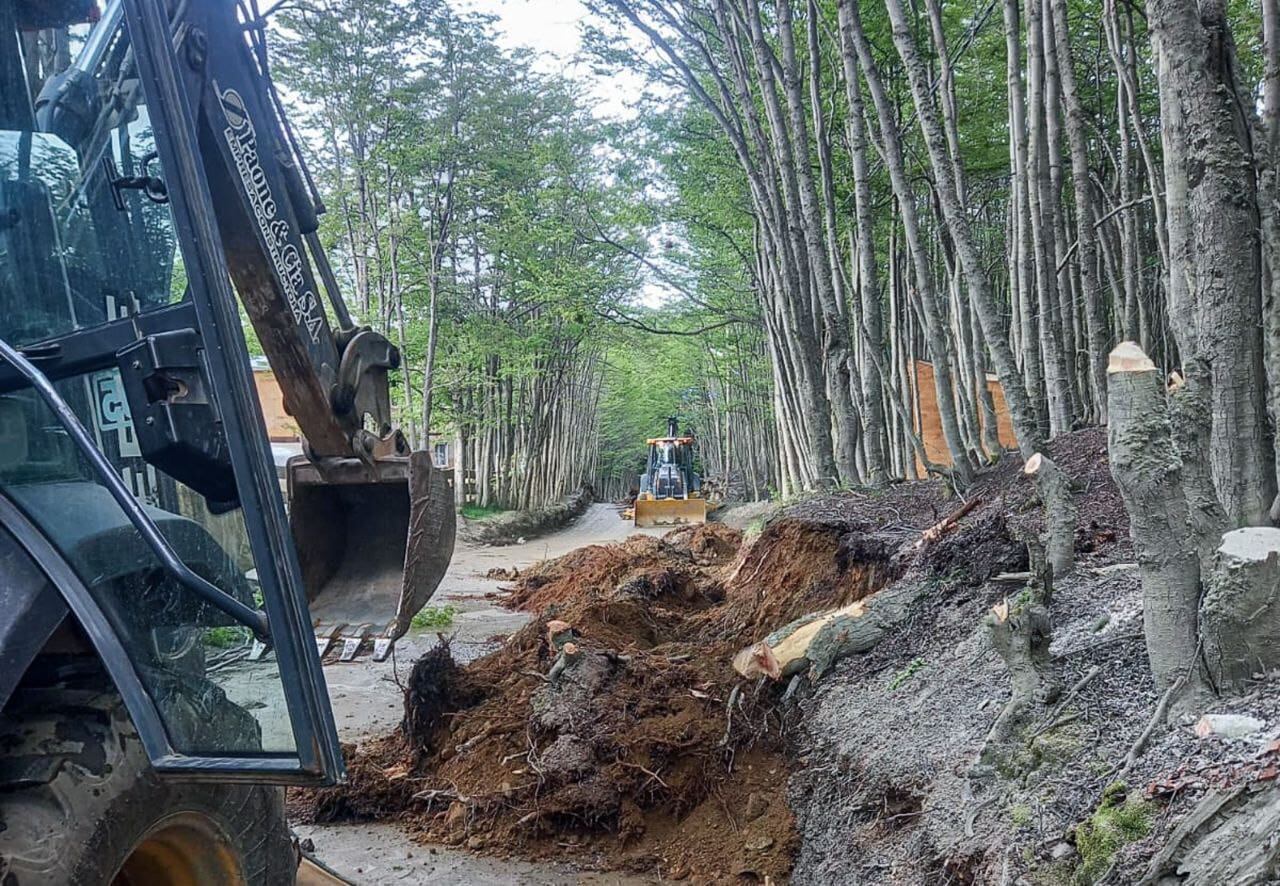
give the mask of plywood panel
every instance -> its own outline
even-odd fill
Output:
[[[918,360],[915,365],[918,396],[916,412],[916,423],[927,455],[931,461],[943,465],[950,465],[952,461],[942,428],[935,388],[933,364]],[[987,383],[993,399],[997,418],[997,435],[1002,446],[1006,448],[1016,448],[1017,443],[1001,384],[989,375]],[[923,475],[923,466],[917,459],[917,470]]]

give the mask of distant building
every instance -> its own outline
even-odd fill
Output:
[[[454,466],[454,443],[441,435],[432,434],[431,439],[431,449],[433,462],[436,467],[442,469],[452,470]]]
[[[275,374],[265,357],[256,357],[251,360],[254,374],[254,379],[277,469],[283,471],[285,463],[290,456],[301,454],[301,431],[295,420],[285,409],[282,392]],[[442,435],[432,433],[430,447],[434,464],[439,468],[452,470],[454,464],[454,442]]]
[[[283,401],[283,395],[275,374],[264,357],[254,357],[252,361],[255,385],[261,406],[269,440],[273,442],[300,442],[301,432],[295,420],[286,412]]]
[[[289,458],[302,453],[300,428],[284,407],[282,391],[274,373],[265,357],[255,357],[251,360],[255,385],[272,451],[273,459],[279,476],[283,478],[286,464]]]

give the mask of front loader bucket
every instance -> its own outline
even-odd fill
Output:
[[[443,578],[454,550],[456,523],[453,494],[447,475],[433,466],[428,452],[415,452],[410,455],[382,458],[370,465],[356,459],[331,459],[321,467],[302,456],[291,458],[287,467],[290,522],[322,657],[334,639],[343,641],[343,660],[353,659],[366,639],[374,640],[375,660],[385,658],[395,640],[408,630],[411,620],[426,604]]]
[[[706,500],[701,498],[677,499],[650,499],[638,498],[634,506],[634,515],[635,525],[640,528],[666,525],[699,524],[706,522],[707,506]]]

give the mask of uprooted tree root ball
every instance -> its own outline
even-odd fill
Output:
[[[742,536],[721,525],[672,532],[665,540],[638,535],[621,544],[586,548],[526,572],[511,594],[511,603],[539,613],[504,648],[461,669],[453,665],[444,643],[417,663],[409,679],[404,729],[358,749],[347,786],[317,794],[312,811],[316,819],[397,818],[428,840],[539,857],[572,854],[590,863],[677,876],[776,879],[789,872],[795,847],[794,825],[784,797],[789,770],[781,740],[787,714],[778,704],[779,686],[740,684],[729,663],[737,638],[723,638],[710,614],[721,597],[719,573],[736,552]],[[444,680],[442,691],[418,684],[430,674]]]

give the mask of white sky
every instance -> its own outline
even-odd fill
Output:
[[[581,46],[579,23],[589,15],[579,0],[461,0],[473,10],[497,16],[496,26],[500,45],[509,50],[529,48],[540,56],[535,67],[547,73],[562,73],[584,84],[593,105],[593,112],[598,119],[631,117],[628,101],[639,96],[645,87],[644,78],[634,73],[620,72],[611,76],[602,76],[576,58]],[[660,307],[672,298],[672,292],[646,272],[640,293],[640,302],[650,308]]]
[[[644,85],[640,76],[623,74],[602,78],[592,72],[588,65],[577,62],[576,57],[581,47],[579,24],[588,15],[580,0],[462,0],[462,4],[477,11],[495,15],[500,44],[507,49],[530,48],[541,57],[536,65],[541,71],[563,73],[587,85],[597,118],[629,117],[627,102],[629,97],[638,96]]]

